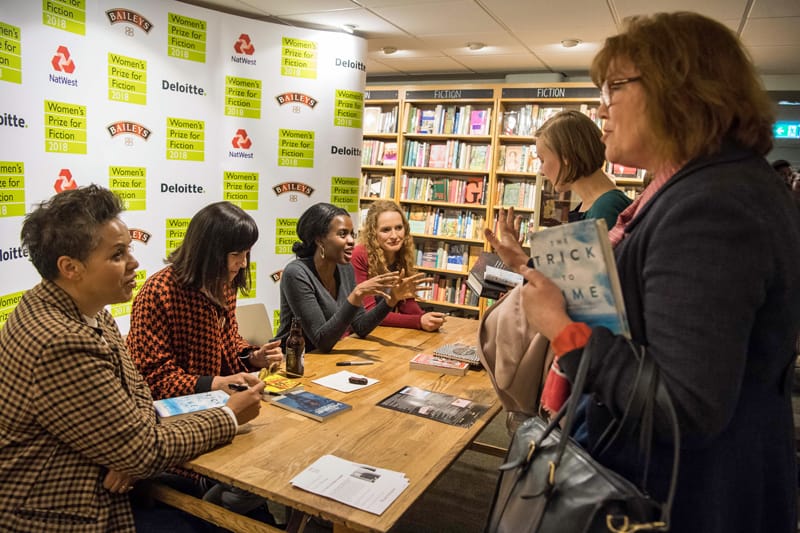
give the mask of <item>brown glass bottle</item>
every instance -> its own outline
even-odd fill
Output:
[[[287,339],[285,348],[286,362],[286,373],[288,377],[302,377],[304,373],[304,362],[305,342],[301,323],[299,317],[293,317],[291,325],[289,337]]]

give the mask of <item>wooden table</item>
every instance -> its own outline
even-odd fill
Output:
[[[476,342],[478,321],[450,317],[440,332],[433,333],[399,328],[378,327],[367,339],[352,337],[341,340],[331,354],[307,354],[304,384],[307,390],[351,404],[353,409],[322,423],[265,403],[258,417],[250,423],[251,431],[236,436],[231,444],[200,456],[185,466],[193,470],[334,523],[334,531],[388,531],[414,502],[459,456],[499,411],[501,407],[485,370],[471,371],[463,377],[409,369],[409,360],[419,351],[431,351],[442,344],[460,341],[471,344]],[[324,454],[332,454],[345,459],[405,473],[411,483],[382,515],[378,516],[293,487],[289,480]],[[469,430],[377,406],[378,402],[406,385],[410,385],[467,398],[491,407]],[[348,370],[381,380],[378,384],[350,393],[343,393],[315,384],[311,380],[342,370]],[[372,365],[345,367],[335,367],[337,361],[359,359],[374,361]]]

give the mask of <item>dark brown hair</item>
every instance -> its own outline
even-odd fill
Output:
[[[58,257],[67,256],[84,262],[99,243],[100,237],[98,233],[99,227],[118,217],[123,210],[123,204],[113,192],[95,185],[91,185],[62,192],[39,204],[26,216],[21,229],[21,239],[23,248],[27,249],[33,264],[43,278],[52,281],[59,277]]]
[[[630,61],[639,71],[647,102],[646,118],[658,143],[656,148],[663,163],[679,164],[698,157],[719,152],[723,139],[730,138],[762,155],[771,150],[773,114],[772,106],[749,57],[736,35],[723,24],[695,13],[677,12],[627,18],[623,33],[606,39],[604,46],[594,59],[590,71],[593,80],[599,87],[605,82],[610,67],[617,61]]]
[[[577,110],[568,110],[559,113],[547,120],[536,132],[536,145],[543,144],[556,155],[560,163],[559,175],[550,177],[553,181],[561,183],[571,183],[583,177],[590,175],[603,166],[605,159],[605,146],[602,141],[602,134],[600,128],[587,116]]]
[[[227,283],[228,269],[227,257],[229,253],[240,252],[250,249],[258,239],[258,229],[254,219],[241,208],[229,202],[223,201],[208,205],[196,213],[190,222],[184,239],[179,247],[170,254],[168,261],[172,263],[178,280],[183,284],[199,289],[207,289],[223,306],[226,300],[223,286]],[[243,268],[231,283],[232,289],[247,292],[250,286],[250,268]],[[250,262],[250,252],[247,256],[248,266]]]

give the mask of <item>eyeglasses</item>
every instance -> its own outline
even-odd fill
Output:
[[[624,78],[611,81],[606,80],[602,85],[600,99],[602,104],[607,107],[611,107],[611,90],[619,87],[623,85],[641,80],[642,76],[633,76],[635,77]]]

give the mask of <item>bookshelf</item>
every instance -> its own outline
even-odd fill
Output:
[[[400,99],[401,89],[375,89],[366,91],[364,100],[363,131],[361,171],[361,188],[359,196],[359,227],[371,202],[379,198],[388,199],[396,199],[397,163],[399,140]]]
[[[408,217],[417,252],[417,267],[434,278],[434,288],[421,294],[420,303],[424,306],[467,316],[477,316],[481,311],[481,301],[465,286],[469,269],[485,246],[483,232],[490,215],[489,191],[493,157],[493,125],[496,120],[496,88],[489,86],[411,87],[405,89],[402,116],[400,162],[397,201]]]
[[[577,202],[569,193],[558,194],[540,173],[534,134],[545,119],[562,110],[579,109],[602,126],[597,114],[600,93],[592,84],[571,82],[544,84],[483,84],[452,86],[369,86],[365,95],[365,124],[360,207],[363,214],[371,201],[378,197],[395,199],[408,217],[417,252],[417,267],[434,277],[434,288],[419,299],[423,307],[474,317],[480,315],[492,301],[478,298],[465,287],[467,274],[480,252],[488,249],[482,229],[495,226],[499,209],[512,206],[523,219],[519,229],[522,234],[550,225],[566,222],[569,211]],[[632,198],[642,190],[644,172],[608,163],[606,170],[615,177],[618,186]],[[397,166],[367,154],[368,142],[397,143]],[[397,128],[392,131],[376,131],[366,126],[375,122],[379,112],[367,108],[380,108],[380,114],[395,113]],[[377,148],[369,145],[370,155]]]

